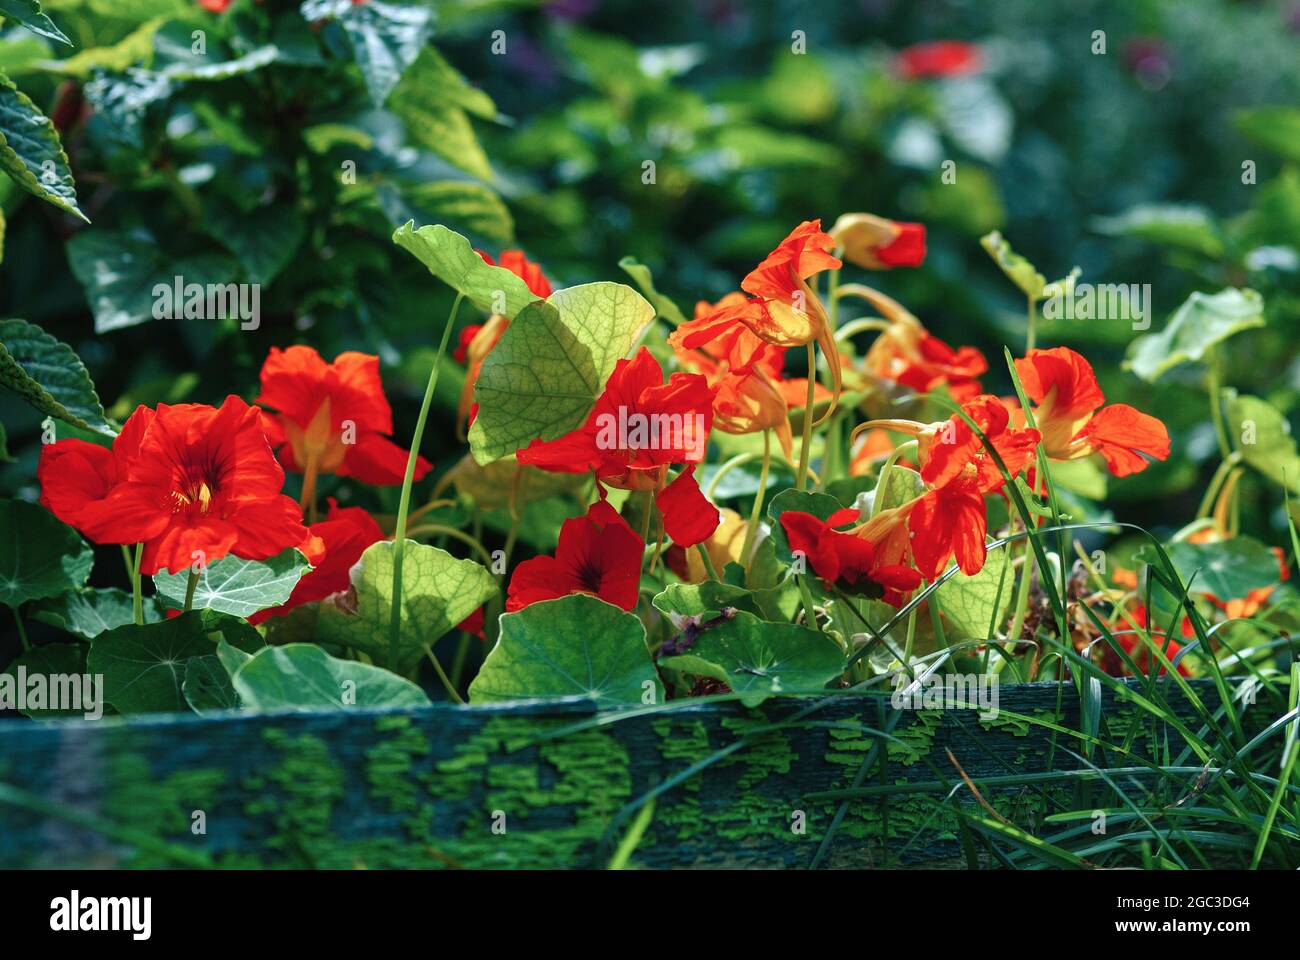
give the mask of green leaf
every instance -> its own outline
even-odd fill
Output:
[[[479,410],[469,432],[471,451],[480,464],[508,456],[537,437],[548,441],[582,425],[601,393],[617,361],[628,355],[655,313],[652,306],[628,286],[609,282],[597,282],[556,291],[545,301],[533,302],[516,316],[484,362],[474,389]]]
[[[86,673],[86,653],[84,645],[57,643],[32,648],[26,651],[11,663],[0,676],[7,675],[13,679],[7,683],[0,679],[0,691],[11,684],[16,707],[20,667],[24,671],[22,676],[27,682],[26,705],[20,712],[33,719],[78,718],[101,711],[104,705],[100,702],[96,711],[84,696],[96,697],[94,688],[89,689],[81,682]],[[55,709],[51,707],[52,687],[55,682],[68,698],[67,702],[81,709]],[[33,707],[31,678],[38,675],[45,679],[40,695],[43,704],[40,708]],[[60,675],[65,678],[73,678],[71,683],[52,679]],[[0,692],[0,701],[9,699]]]
[[[414,63],[432,32],[433,11],[427,7],[402,5],[371,0],[363,5],[356,5],[350,0],[306,0],[301,7],[303,16],[310,22],[332,17],[342,27],[352,49],[354,59],[360,69],[375,106],[381,107],[408,67]]]
[[[600,710],[644,703],[663,703],[663,689],[646,646],[644,628],[637,617],[601,600],[585,595],[572,596],[534,603],[517,612],[500,616],[500,636],[469,689],[471,702],[480,703],[520,699],[580,696],[593,700]]]
[[[1175,366],[1203,359],[1210,348],[1241,331],[1264,326],[1263,303],[1259,294],[1249,289],[1226,288],[1213,295],[1195,292],[1175,311],[1163,330],[1138,337],[1130,346],[1124,366],[1148,382],[1154,382]]]
[[[192,609],[209,609],[245,618],[261,610],[281,605],[287,600],[297,583],[312,567],[297,550],[290,548],[273,557],[259,561],[228,555],[208,565],[198,577],[192,605]],[[175,573],[163,571],[153,576],[153,580],[159,594],[171,602],[171,607],[182,608],[188,584],[189,573],[189,568]]]
[[[30,613],[34,620],[50,624],[87,640],[92,640],[102,633],[133,622],[133,596],[120,588],[87,588],[67,592],[55,598],[43,601]],[[143,601],[143,613],[146,623],[157,622],[165,618],[164,608],[157,597],[145,597]]]
[[[86,667],[91,674],[104,674],[105,698],[120,713],[183,711],[187,706],[182,689],[189,658],[213,653],[213,642],[205,633],[200,612],[192,611],[174,618],[144,625],[129,624],[104,633],[92,641]]]
[[[1193,205],[1144,204],[1133,207],[1118,216],[1097,218],[1093,226],[1104,235],[1135,237],[1165,246],[1190,250],[1214,258],[1223,256],[1224,246],[1217,222],[1206,209]]]
[[[268,286],[295,257],[306,235],[306,222],[291,203],[274,203],[245,212],[226,207],[211,207],[207,210],[205,230],[233,254],[250,282]]]
[[[680,583],[672,584],[653,598],[653,605],[664,614],[684,616],[700,616],[706,613],[717,612],[729,607],[747,611],[756,614],[760,613],[751,590],[718,581],[708,580],[698,584]]]
[[[39,65],[46,70],[63,75],[87,79],[98,69],[120,74],[136,64],[147,64],[152,56],[155,31],[167,21],[164,17],[156,17],[138,26],[122,39],[113,44],[86,49],[71,57],[59,60],[45,60]]]
[[[428,46],[423,49],[416,60],[405,74],[394,96],[398,96],[408,92],[454,106],[485,120],[495,120],[498,116],[497,108],[489,95],[482,90],[471,85],[460,72],[453,67],[435,47]],[[389,108],[396,107],[394,101]]]
[[[190,707],[197,713],[234,709],[240,707],[240,700],[235,692],[229,673],[216,654],[193,657],[187,661],[182,687],[183,696]]]
[[[1108,485],[1108,474],[1093,457],[1067,461],[1053,461],[1051,470],[1054,483],[1064,489],[1095,501],[1101,501],[1106,498]]]
[[[290,644],[265,648],[242,665],[232,679],[234,690],[245,707],[262,710],[314,710],[324,708],[345,708],[407,707],[428,705],[429,699],[418,686],[388,671],[368,664],[331,657],[314,644]]]
[[[70,266],[74,275],[84,288],[95,317],[95,332],[102,333],[146,322],[154,318],[155,309],[165,307],[168,302],[158,296],[162,287],[174,288],[175,278],[181,276],[185,288],[193,284],[206,287],[211,284],[225,284],[237,274],[237,266],[225,256],[201,255],[170,262],[153,239],[141,234],[102,230],[90,230],[77,234],[67,245]],[[174,304],[177,316],[185,304]],[[183,289],[184,299],[190,299]]]
[[[1288,422],[1282,413],[1260,398],[1229,392],[1227,406],[1228,430],[1239,444],[1237,448],[1248,464],[1273,481],[1291,490],[1300,490],[1300,456]]]
[[[1184,583],[1190,583],[1191,593],[1208,593],[1222,601],[1243,598],[1252,590],[1270,587],[1277,583],[1280,575],[1278,559],[1267,546],[1250,537],[1238,536],[1227,540],[1198,544],[1181,541],[1167,545],[1165,549]],[[1155,548],[1148,545],[1138,552],[1137,557],[1148,564],[1158,563]]]
[[[394,243],[407,250],[429,269],[431,273],[460,293],[481,310],[502,315],[512,319],[526,306],[538,299],[528,288],[524,281],[507,269],[488,265],[463,236],[441,225],[422,226],[417,230],[411,221],[397,229],[393,237]]]
[[[33,324],[18,319],[0,320],[0,383],[12,390],[38,411],[78,427],[111,437],[118,432],[108,421],[86,367],[71,348]]]
[[[389,102],[389,109],[403,121],[409,140],[446,160],[453,165],[482,180],[492,180],[493,174],[488,158],[475,134],[467,112],[493,120],[496,115],[495,106],[487,95],[469,86],[433,48],[426,48],[393,92]]]
[[[1004,547],[988,552],[984,567],[975,576],[967,576],[959,571],[937,588],[935,595],[941,610],[950,625],[967,638],[988,638],[990,625],[1002,623],[1015,590],[1015,574],[1008,566],[1008,552]]]
[[[1028,260],[1014,251],[998,230],[994,230],[980,239],[981,245],[1008,278],[1028,297],[1036,301],[1042,298],[1046,280]]]
[[[508,245],[514,242],[514,222],[509,210],[498,194],[482,184],[463,181],[437,181],[405,186],[398,195],[400,206],[400,217],[391,217],[399,209],[384,207],[392,219],[404,222],[416,213],[424,222],[435,223],[450,222],[499,245]],[[389,195],[397,193],[390,188],[380,188],[379,195],[381,205]]]
[[[75,186],[67,157],[52,122],[37,110],[31,100],[16,87],[4,74],[0,72],[0,168],[9,174],[20,187],[84,221],[89,222],[78,206]]]
[[[619,265],[637,284],[643,294],[654,307],[657,315],[674,326],[682,325],[688,319],[671,299],[657,291],[650,269],[632,257],[626,256],[619,261]]]
[[[1239,131],[1258,144],[1281,155],[1289,160],[1300,162],[1300,110],[1293,106],[1263,106],[1236,112],[1232,121]]]
[[[397,672],[406,675],[417,665],[425,650],[499,591],[496,581],[486,568],[474,561],[457,559],[442,549],[408,540],[405,545],[402,574],[402,619]],[[351,572],[351,589],[345,594],[322,602],[317,622],[317,640],[364,651],[377,663],[388,665],[393,578],[392,541],[381,541],[369,546]]]
[[[223,639],[219,639],[216,648],[216,655],[228,675],[232,677],[242,666],[252,658],[253,654],[234,645]]]
[[[817,691],[841,674],[845,666],[845,657],[839,646],[825,634],[794,624],[765,622],[746,612],[738,612],[729,620],[703,631],[688,653],[661,659],[660,666],[691,674],[710,677],[726,682],[745,706],[752,707],[772,696]]]
[[[21,501],[0,500],[0,602],[14,609],[29,600],[53,597],[85,585],[93,563],[93,551],[74,530],[59,521],[43,507]]]
[[[42,10],[40,0],[0,0],[0,17],[17,22],[38,35],[71,46],[72,42],[50,19]]]

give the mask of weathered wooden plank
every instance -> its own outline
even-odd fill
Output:
[[[903,711],[889,742],[865,728],[882,728],[891,713],[887,697],[831,697],[816,701],[771,701],[758,711],[731,704],[699,704],[573,730],[596,716],[588,704],[575,702],[460,708],[439,705],[415,710],[165,717],[56,724],[0,722],[0,867],[187,866],[195,857],[218,867],[601,867],[627,824],[615,816],[647,791],[745,738],[745,742],[659,797],[652,824],[632,862],[652,867],[805,866],[812,860],[839,803],[807,795],[849,786],[875,742],[883,742],[887,766],[873,769],[868,783],[958,780],[946,750],[974,777],[1045,770],[1049,733],[1008,714],[1055,718],[1077,729],[1077,699],[1072,687],[1029,683],[1001,689],[1000,717],[989,722],[966,710]],[[959,855],[954,816],[931,795],[912,794],[851,802],[832,847],[831,866],[937,862]],[[1004,815],[1024,824],[1040,788],[1021,785],[989,790],[986,795]],[[1105,714],[1112,723],[1126,723],[1133,709],[1106,695]],[[1058,749],[1053,767],[1071,769],[1078,764]],[[207,832],[193,832],[200,812]],[[147,848],[140,836],[166,849]]]

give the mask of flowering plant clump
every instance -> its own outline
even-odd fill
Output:
[[[1047,107],[1079,68],[1055,48],[948,38],[885,45],[884,33],[834,55],[808,51],[802,28],[760,84],[733,78],[698,45],[661,42],[648,51],[589,28],[590,3],[539,5],[553,50],[513,29],[494,31],[490,55],[509,82],[473,84],[451,61],[480,62],[478,4],[446,13],[424,0],[195,0],[181,3],[0,5],[0,77],[0,420],[0,596],[15,626],[0,642],[0,679],[59,669],[101,677],[107,715],[419,709],[463,719],[460,707],[580,698],[603,711],[596,723],[698,710],[771,711],[787,735],[818,702],[855,697],[873,737],[835,802],[889,795],[893,729],[913,695],[938,677],[1054,693],[1057,711],[1012,718],[1053,738],[1039,793],[1041,838],[944,797],[941,832],[1001,863],[1011,842],[1064,861],[1187,865],[1183,839],[1231,818],[1253,831],[1245,862],[1294,865],[1299,825],[1296,734],[1300,459],[1287,411],[1300,406],[1292,321],[1300,299],[1298,111],[1262,106],[1232,120],[1278,169],[1226,152],[1205,165],[1241,171],[1251,205],[1231,220],[1166,200],[1188,166],[1183,143],[1158,165],[1161,200],[1102,216],[1079,200],[1167,82],[1192,83],[1172,44],[1127,38],[1090,91],[1140,85],[1143,105],[1081,142],[1054,139],[1080,106]],[[1103,782],[1134,832],[1090,847],[1060,798],[1059,757],[1082,804]],[[1154,284],[1123,283],[1144,245],[1169,253]],[[873,6],[827,14],[826,34],[884,24]],[[1001,232],[1041,259],[1085,263],[1052,281]],[[69,34],[103,41],[81,52],[54,22],[83,17]],[[959,769],[954,777],[983,802],[982,783]],[[1186,35],[1218,36],[1189,13]],[[738,17],[726,3],[700,17]]]

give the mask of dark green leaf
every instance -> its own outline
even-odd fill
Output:
[[[118,432],[107,420],[86,367],[71,348],[34,325],[18,319],[0,320],[0,383],[14,391],[38,411],[76,426],[112,437]]]
[[[265,648],[242,665],[233,678],[233,687],[243,705],[248,708],[263,710],[312,710],[324,708],[345,708],[408,707],[428,705],[429,699],[418,686],[384,669],[358,662],[330,657],[320,647],[310,644],[290,644],[285,646]]]
[[[85,585],[93,563],[93,551],[74,530],[59,521],[43,507],[20,501],[0,500],[0,602],[14,608],[29,600],[53,597]]]
[[[0,72],[0,168],[9,174],[20,187],[84,221],[89,222],[78,206],[75,186],[67,158],[53,124],[4,74]]]

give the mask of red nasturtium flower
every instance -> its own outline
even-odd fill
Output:
[[[839,248],[843,259],[868,269],[883,270],[898,267],[917,267],[925,260],[925,226],[919,223],[893,221],[865,213],[841,214],[829,232]]]
[[[675,348],[693,350],[713,341],[741,325],[766,342],[781,347],[801,346],[816,341],[821,347],[833,379],[835,398],[839,394],[841,382],[840,358],[824,307],[807,283],[808,279],[827,269],[839,269],[843,263],[831,254],[836,242],[821,230],[820,219],[801,223],[741,282],[741,289],[753,299],[720,303],[715,311],[682,324],[668,339]]]
[[[920,586],[921,574],[907,565],[883,563],[875,544],[866,538],[835,529],[850,524],[858,525],[860,518],[857,509],[847,508],[834,512],[825,522],[812,514],[796,511],[787,511],[781,514],[780,520],[792,551],[802,552],[815,573],[827,583],[837,583],[848,592],[878,598],[896,607],[902,606],[910,592]]]
[[[97,543],[145,544],[141,567],[143,573],[181,572],[200,559],[208,565],[229,554],[253,560],[266,559],[290,547],[310,550],[311,537],[295,501],[281,494],[284,476],[263,435],[260,411],[232,395],[218,408],[198,404],[160,405],[156,412],[140,406],[126,422],[111,451],[79,440],[63,440],[44,448],[38,470],[44,506]]]
[[[518,462],[553,472],[570,473],[592,472],[600,483],[623,489],[656,492],[655,501],[663,517],[665,531],[674,543],[690,546],[709,538],[719,523],[719,510],[705,498],[693,476],[694,467],[704,459],[713,418],[713,393],[703,375],[674,373],[665,385],[661,366],[644,347],[630,360],[619,360],[583,427],[550,441],[535,440],[516,454]],[[687,465],[677,478],[665,486],[669,467],[676,462]]]
[[[505,316],[493,314],[483,325],[469,325],[461,332],[459,345],[453,354],[454,359],[468,367],[458,407],[458,430],[463,437],[466,426],[472,422],[476,409],[473,399],[474,387],[485,359],[501,338],[510,323]],[[551,295],[552,287],[539,266],[529,261],[519,249],[502,251],[499,264],[483,251],[477,250],[478,255],[489,265],[503,267],[518,276],[535,296],[545,299]]]
[[[895,69],[903,76],[909,79],[929,77],[942,77],[962,75],[979,69],[982,62],[981,49],[976,45],[959,41],[935,41],[911,45],[898,53],[894,58]]]
[[[216,13],[222,13],[226,11],[233,2],[233,0],[198,0],[198,4],[206,10]]]
[[[980,350],[967,346],[955,350],[942,340],[932,335],[915,316],[891,298],[868,288],[861,288],[863,296],[879,311],[889,324],[869,348],[863,364],[864,372],[874,377],[899,383],[919,393],[929,392],[943,385],[954,400],[963,402],[983,393],[978,377],[987,371],[987,363]]]
[[[506,610],[512,613],[534,602],[562,597],[575,593],[585,593],[630,611],[637,603],[644,543],[607,501],[599,500],[590,506],[585,516],[566,520],[561,527],[555,556],[534,557],[518,565],[508,586]]]
[[[350,571],[370,545],[385,538],[382,529],[369,513],[358,507],[339,508],[334,498],[328,498],[329,510],[325,520],[310,525],[308,529],[313,537],[319,538],[323,545],[324,555],[314,560],[314,568],[300,579],[283,605],[260,611],[247,618],[250,623],[255,625],[269,618],[287,615],[293,609],[348,589],[351,585]]]
[[[264,418],[267,437],[286,470],[306,474],[313,463],[317,473],[351,477],[370,485],[397,485],[403,482],[409,453],[388,439],[393,429],[391,408],[383,392],[377,356],[350,351],[338,355],[332,363],[326,363],[314,348],[298,345],[282,350],[273,346],[261,370],[261,391],[255,402],[277,412]],[[422,457],[417,459],[415,479],[421,479],[432,465]]]
[[[1094,453],[1102,454],[1112,475],[1123,477],[1145,469],[1149,462],[1142,454],[1161,460],[1167,459],[1170,451],[1170,440],[1163,422],[1123,403],[1102,407],[1104,398],[1092,368],[1084,358],[1069,348],[1058,347],[1047,350],[1031,350],[1025,358],[1014,361],[1016,370],[1028,398],[1035,403],[1034,420],[1042,434],[1044,449],[1049,457],[1060,460],[1078,459]]]

